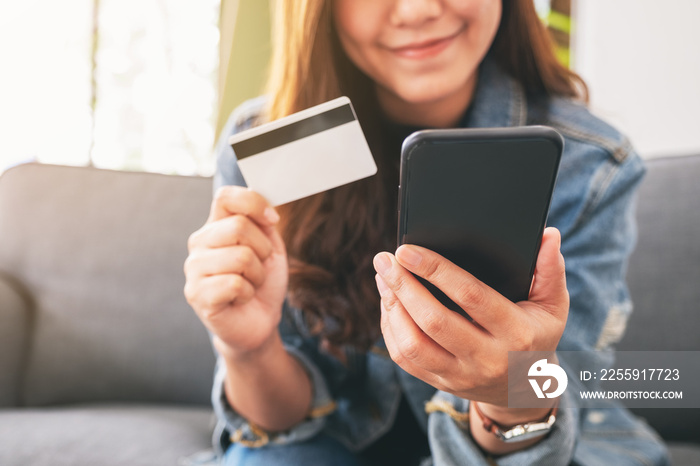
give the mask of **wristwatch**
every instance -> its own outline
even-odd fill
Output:
[[[472,401],[469,407],[473,407],[476,413],[482,421],[484,429],[494,435],[500,440],[506,443],[513,443],[528,440],[546,435],[551,429],[556,419],[556,415],[558,408],[558,400],[552,409],[542,420],[516,425],[506,430],[484,414],[481,410],[476,402]]]

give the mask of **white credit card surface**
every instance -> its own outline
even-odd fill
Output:
[[[274,207],[368,177],[376,173],[377,168],[350,101],[346,96],[325,103],[231,136],[229,140],[238,161],[238,165],[248,187],[264,196]]]

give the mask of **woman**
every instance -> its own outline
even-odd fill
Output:
[[[583,81],[555,61],[545,28],[538,22],[531,0],[279,0],[277,10],[275,49],[267,97],[244,104],[232,117],[219,146],[216,196],[207,223],[190,237],[185,295],[212,336],[219,356],[213,398],[227,464],[419,464],[486,464],[490,456],[500,464],[665,464],[665,452],[657,436],[616,405],[593,413],[564,394],[558,408],[507,409],[507,351],[542,350],[606,350],[620,337],[630,308],[623,272],[635,236],[630,203],[644,169],[625,139],[575,101],[587,98]],[[545,123],[563,133],[566,148],[549,216],[551,227],[545,231],[529,301],[513,304],[433,252],[412,245],[395,249],[399,147],[403,138],[418,128],[514,126]],[[351,97],[379,168],[377,176],[273,209],[259,194],[236,185],[244,185],[226,136],[340,96]],[[484,427],[487,420],[507,428],[552,417],[556,421],[539,435],[507,444]],[[472,323],[441,306],[411,274],[431,280],[474,318]]]

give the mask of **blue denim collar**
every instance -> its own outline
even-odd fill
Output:
[[[480,66],[476,90],[470,108],[462,122],[462,127],[497,127],[522,126],[526,124],[527,116],[527,103],[523,88],[516,80],[503,71],[493,57],[487,57]]]

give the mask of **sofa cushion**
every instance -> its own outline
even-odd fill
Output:
[[[637,246],[631,258],[628,279],[634,308],[625,336],[618,346],[618,350],[673,351],[700,351],[698,332],[700,325],[700,236],[700,211],[698,204],[700,197],[700,155],[681,157],[660,158],[647,161],[648,173],[640,188],[637,213],[639,237]],[[633,409],[635,413],[643,417],[667,440],[697,442],[700,429],[700,409],[670,409]]]
[[[15,406],[20,402],[20,386],[27,355],[30,318],[30,309],[27,297],[23,295],[20,288],[14,281],[0,275],[0,407]]]
[[[7,466],[40,466],[69,465],[76,466],[149,465],[176,465],[180,459],[211,447],[211,433],[213,429],[213,415],[211,409],[202,407],[144,406],[117,405],[107,406],[94,405],[59,408],[5,410],[0,412],[0,464]]]
[[[672,464],[679,466],[688,465],[700,465],[700,446],[695,444],[672,443],[668,445],[669,452],[672,460]]]
[[[698,305],[700,301],[700,206],[700,155],[681,157],[660,158],[647,161],[648,173],[640,188],[637,213],[639,234],[637,247],[631,258],[628,279],[634,306],[634,311],[625,336],[617,349],[624,350],[679,350],[694,351],[700,350],[700,341],[697,330],[700,325],[700,315]]]
[[[26,369],[24,403],[29,406],[92,401],[175,402],[208,404],[214,363],[214,358],[207,333],[183,297],[184,278],[183,264],[187,254],[186,242],[189,234],[201,226],[207,217],[211,198],[211,179],[31,164],[12,168],[0,180],[0,272],[13,275],[31,294],[34,310],[32,344]]]

